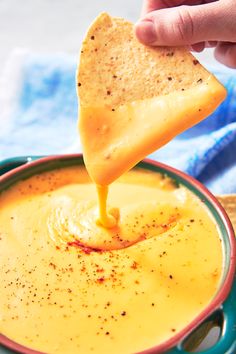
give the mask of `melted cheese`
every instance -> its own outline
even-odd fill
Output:
[[[118,219],[119,211],[117,208],[113,209],[108,212],[107,208],[108,186],[103,186],[97,185],[98,202],[99,208],[99,216],[97,220],[97,223],[107,228],[114,228],[117,224]]]
[[[13,186],[0,195],[0,265],[1,271],[0,294],[0,332],[17,342],[31,348],[50,354],[80,353],[109,354],[128,354],[141,351],[165,341],[182,329],[206,307],[218,289],[222,272],[222,248],[217,228],[201,201],[183,187],[177,188],[170,180],[155,173],[139,169],[131,171],[111,185],[108,201],[108,208],[115,206],[120,209],[117,228],[105,229],[95,223],[98,214],[95,188],[84,168],[72,167],[36,175]],[[108,249],[100,253],[99,249]]]
[[[107,186],[132,167],[138,162],[146,156],[167,143],[177,135],[196,124],[214,111],[218,104],[225,98],[226,92],[216,79],[211,75],[209,79],[190,89],[183,91],[177,91],[167,95],[130,103],[129,104],[120,106],[113,110],[107,107],[80,107],[79,129],[83,146],[83,150],[86,167],[93,181],[98,185],[103,186]],[[106,192],[99,196],[102,209],[100,212],[101,222],[104,226],[107,226],[107,220],[112,218],[112,223],[114,223],[114,218],[108,214],[105,208]]]
[[[105,107],[81,107],[79,125],[86,167],[93,181],[99,185],[108,185],[132,167],[150,153],[164,145],[177,135],[196,124],[210,114],[222,100],[225,96],[225,92],[216,80],[211,76],[207,82],[182,92],[174,92],[171,94],[141,101],[133,102],[129,104],[118,107],[115,111]]]

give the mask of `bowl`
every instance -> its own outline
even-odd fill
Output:
[[[157,172],[169,177],[177,183],[183,185],[203,201],[216,223],[224,245],[225,254],[223,275],[219,289],[211,301],[200,314],[195,318],[182,330],[168,340],[156,346],[143,351],[142,354],[167,353],[171,354],[178,353],[187,353],[199,344],[213,326],[220,326],[220,333],[217,342],[210,348],[204,351],[205,354],[236,353],[236,280],[234,280],[236,261],[236,244],[234,232],[230,221],[226,213],[223,208],[214,196],[198,181],[182,172],[163,164],[149,159],[145,159],[136,166]],[[55,169],[55,168],[82,165],[83,161],[82,155],[78,154],[43,157],[19,157],[6,160],[0,162],[0,192],[1,192],[20,180],[27,178],[35,174]],[[40,352],[25,347],[0,334],[0,354],[12,353],[12,351],[28,354],[40,354]]]

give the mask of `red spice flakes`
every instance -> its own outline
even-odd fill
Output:
[[[172,328],[171,331],[174,332],[177,330],[174,328]]]
[[[194,58],[193,63],[195,65],[199,64],[199,62],[196,58],[195,60]]]
[[[139,240],[140,241],[146,240],[147,236],[146,232],[145,232],[141,234],[140,233]],[[150,227],[150,226],[149,225],[149,227]]]
[[[167,231],[169,227],[167,224],[163,224],[159,225],[165,230],[163,231]]]
[[[163,251],[163,253],[158,255],[160,256],[158,257],[162,258],[162,256],[167,255],[166,251]]]
[[[171,275],[168,276],[170,277],[168,278],[173,279],[173,276]]]
[[[56,250],[60,250],[60,247],[58,246],[56,246]]]
[[[135,260],[131,266],[132,269],[137,269],[138,265],[138,264]]]
[[[121,316],[126,316],[126,311],[123,311],[121,314]]]
[[[97,273],[101,273],[105,271],[104,270],[103,268],[97,268],[96,271]]]
[[[50,262],[49,265],[50,266],[54,269],[56,269],[56,265],[54,263]]]
[[[101,277],[97,279],[98,284],[99,283],[103,283],[105,281],[105,277]]]
[[[93,40],[96,38],[93,36],[91,36],[90,39]]]
[[[102,253],[103,252],[102,250],[90,247],[89,247],[85,245],[81,242],[78,240],[74,240],[76,241],[68,242],[67,243],[68,246],[72,246],[80,248],[84,253],[88,255],[92,252],[98,252]]]
[[[86,271],[86,268],[84,264],[81,269],[82,272]]]

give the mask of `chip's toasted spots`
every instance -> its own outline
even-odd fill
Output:
[[[107,13],[102,13],[93,23],[89,29],[83,43],[77,77],[78,89],[80,100],[80,119],[79,124],[86,166],[90,175],[97,184],[106,185],[113,181],[147,155],[168,142],[175,136],[194,125],[214,111],[225,97],[226,92],[223,86],[184,48],[156,47],[147,47],[138,42],[135,36],[132,24],[122,19],[112,18]]]

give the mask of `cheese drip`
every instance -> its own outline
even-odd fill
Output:
[[[106,228],[112,228],[116,226],[119,213],[119,210],[116,208],[109,211],[108,211],[107,207],[108,187],[109,186],[104,186],[96,185],[98,197],[99,213],[99,217],[97,220],[98,223]]]

